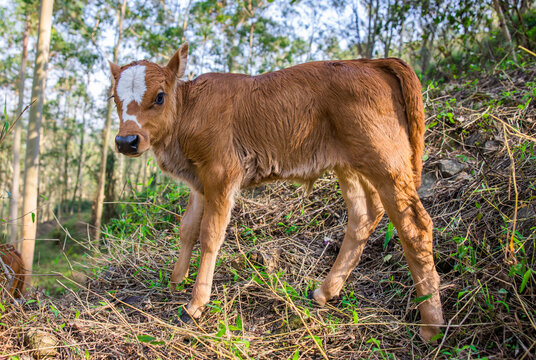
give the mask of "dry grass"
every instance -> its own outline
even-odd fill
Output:
[[[217,265],[212,300],[199,324],[188,326],[176,325],[177,313],[190,296],[192,280],[173,293],[165,286],[179,248],[175,234],[178,224],[167,224],[165,231],[151,222],[153,236],[141,243],[136,233],[124,238],[109,238],[107,252],[96,252],[90,267],[97,272],[77,293],[69,289],[62,298],[39,298],[22,305],[4,301],[0,322],[0,353],[7,358],[31,353],[23,340],[29,329],[38,328],[54,335],[62,344],[57,348],[61,358],[163,358],[345,359],[472,358],[504,359],[511,358],[532,359],[536,350],[536,322],[535,273],[529,270],[535,268],[536,216],[536,152],[534,142],[536,119],[535,99],[524,108],[520,93],[536,74],[534,69],[520,73],[499,73],[476,86],[462,85],[444,90],[430,90],[425,95],[429,125],[441,118],[427,133],[427,159],[424,170],[436,183],[423,202],[433,218],[437,268],[442,280],[441,294],[447,325],[437,347],[426,345],[417,337],[419,317],[412,280],[397,238],[388,232],[388,219],[384,218],[368,242],[360,263],[348,280],[339,298],[320,308],[310,302],[306,296],[325,276],[333,263],[344,234],[346,211],[335,180],[330,174],[319,180],[308,197],[293,184],[279,183],[242,194],[237,203]],[[440,166],[444,159],[457,160],[461,171],[449,177]],[[518,91],[518,96],[507,97],[506,91]],[[494,98],[503,99],[503,104],[490,104]],[[192,264],[191,277],[195,277],[196,264]],[[197,249],[192,261],[199,261]],[[73,280],[62,278],[58,282],[66,283]]]

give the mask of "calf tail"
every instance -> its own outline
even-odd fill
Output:
[[[414,177],[414,183],[417,190],[420,186],[421,182],[422,164],[422,158],[424,151],[424,143],[425,119],[423,102],[422,97],[422,89],[420,81],[412,68],[408,64],[401,60],[396,58],[390,58],[386,59],[382,59],[382,67],[387,70],[398,78],[401,87],[405,108],[408,125],[409,139],[413,152],[412,157],[412,161]]]

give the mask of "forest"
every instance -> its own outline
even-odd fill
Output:
[[[536,343],[536,3],[528,0],[237,0],[16,0],[0,2],[0,102],[0,326],[0,359],[216,359],[535,359]],[[419,338],[419,304],[429,298],[418,297],[396,228],[385,215],[367,242],[361,260],[346,282],[339,296],[320,307],[309,297],[327,275],[339,252],[349,217],[335,173],[327,171],[310,189],[297,183],[280,181],[240,191],[218,256],[210,300],[199,320],[190,325],[176,321],[191,297],[201,258],[199,243],[194,247],[189,277],[172,290],[168,283],[180,249],[179,232],[191,189],[162,172],[150,151],[135,159],[118,154],[114,142],[120,123],[114,100],[109,62],[121,65],[144,59],[164,66],[185,41],[190,45],[184,81],[211,72],[257,75],[312,61],[397,57],[410,64],[421,81],[426,125],[422,181],[418,194],[433,223],[434,261],[441,280],[439,291],[446,323],[431,344]],[[24,269],[16,270],[6,259],[17,250]],[[17,279],[24,279],[24,294],[10,289]]]

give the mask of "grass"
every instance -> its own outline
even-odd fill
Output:
[[[90,211],[81,212],[80,218],[76,215],[70,216],[62,222],[61,226],[52,220],[51,224],[52,228],[45,234],[41,238],[45,240],[36,241],[34,273],[38,275],[34,277],[34,286],[41,288],[47,295],[56,296],[63,294],[67,289],[63,286],[59,285],[56,281],[57,278],[62,276],[73,277],[80,281],[85,277],[86,267],[82,265],[87,261],[87,250],[84,246],[87,242],[87,227],[85,230],[83,224],[89,222],[90,218]],[[68,287],[74,289],[79,288],[73,283],[68,283]]]
[[[45,328],[64,345],[58,349],[62,357],[88,358],[273,359],[408,359],[531,359],[536,349],[536,276],[536,156],[534,140],[536,122],[534,68],[510,71],[499,70],[494,76],[431,88],[425,93],[428,125],[425,172],[434,179],[433,192],[421,199],[434,221],[435,263],[441,278],[441,296],[447,323],[436,347],[425,344],[418,338],[419,302],[395,229],[385,217],[368,242],[359,265],[351,275],[339,297],[318,308],[307,296],[318,286],[332,266],[344,234],[347,213],[337,183],[331,174],[319,179],[308,197],[291,184],[279,183],[240,194],[216,266],[212,298],[198,324],[179,326],[175,321],[190,297],[199,261],[199,248],[195,248],[189,278],[174,293],[166,286],[180,247],[177,239],[180,219],[187,200],[187,191],[182,185],[149,182],[147,188],[119,206],[119,217],[106,225],[103,247],[91,251],[84,260],[94,275],[76,292],[66,287],[71,281],[67,276],[57,279],[66,286],[64,296],[32,299],[20,307],[5,300],[0,308],[0,336],[7,340],[0,347],[4,356],[19,356],[26,348],[23,339],[30,328]],[[449,176],[439,168],[443,160],[455,161],[462,165],[459,173]]]

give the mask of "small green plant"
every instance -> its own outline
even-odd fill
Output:
[[[250,228],[243,225],[242,226],[243,230],[241,233],[242,238],[243,238],[247,241],[251,242],[253,246],[254,245],[255,245],[258,238],[257,237],[254,231]]]
[[[212,301],[206,305],[206,306],[210,308],[210,312],[213,313],[220,313],[222,310],[221,305],[221,301],[217,300],[214,300]]]
[[[466,238],[462,237],[454,237],[453,240],[457,245],[457,251],[450,255],[456,257],[458,261],[454,266],[455,270],[461,273],[469,272],[471,273],[475,272],[475,267],[477,259],[477,254],[473,246],[469,237]]]
[[[353,308],[357,308],[359,305],[359,301],[355,295],[354,296],[354,291],[352,291],[348,293],[343,295],[341,300],[341,304],[348,308],[352,309]]]
[[[229,350],[233,352],[236,357],[240,359],[247,359],[249,358],[248,354],[250,345],[249,341],[242,338],[241,335],[244,332],[242,320],[239,314],[237,314],[235,320],[235,324],[228,324],[228,322],[221,320],[218,324],[218,331],[215,335],[216,341],[220,342],[226,346]]]
[[[299,227],[295,224],[292,224],[288,225],[282,222],[279,222],[278,225],[282,227],[284,232],[288,235],[297,232],[298,228]]]
[[[365,343],[371,344],[371,347],[372,353],[376,353],[380,355],[382,359],[389,359],[394,358],[392,354],[388,354],[386,351],[381,349],[381,342],[377,339],[373,337],[369,337],[371,338]]]

